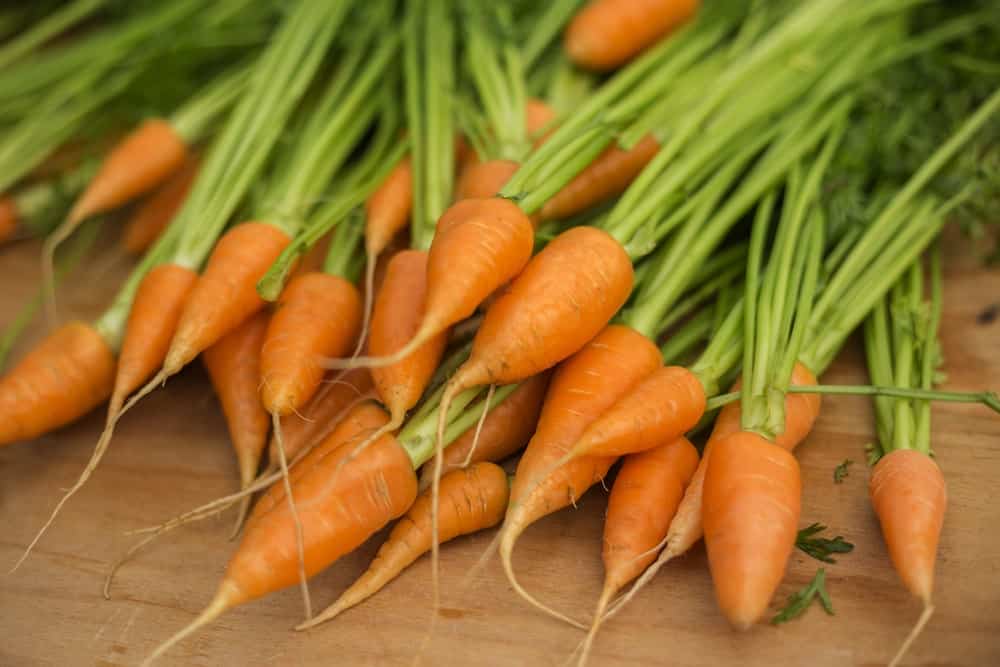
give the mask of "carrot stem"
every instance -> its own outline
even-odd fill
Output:
[[[0,51],[0,70],[7,68],[51,39],[96,12],[108,0],[76,0],[47,16],[33,25],[14,39],[6,43]]]
[[[976,403],[981,404],[1000,414],[1000,397],[994,391],[974,392],[958,392],[878,385],[818,385],[792,385],[788,387],[788,393],[867,396],[958,403]],[[737,391],[714,396],[707,400],[706,412],[723,406],[741,399],[742,391]]]

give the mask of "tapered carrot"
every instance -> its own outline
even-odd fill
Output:
[[[385,180],[368,199],[365,204],[365,247],[369,262],[379,256],[393,238],[407,223],[412,207],[413,187],[410,157],[404,157],[393,169]]]
[[[896,449],[882,457],[874,468],[868,485],[871,501],[879,520],[892,563],[909,591],[923,602],[929,605],[932,595],[937,548],[947,502],[946,484],[938,465],[927,455],[912,449]]]
[[[23,440],[34,438],[73,421],[106,400],[110,395],[115,373],[115,357],[113,351],[97,330],[88,324],[74,320],[55,330],[0,379],[0,445],[6,445]]]
[[[697,12],[700,0],[592,0],[588,5],[579,11],[570,23],[565,33],[564,47],[571,60],[580,66],[600,71],[613,69],[627,62],[644,49],[689,20]]]
[[[614,144],[610,146],[545,203],[540,212],[540,217],[545,220],[563,219],[584,211],[598,204],[605,202],[622,193],[656,154],[660,147],[655,137],[648,135],[627,151]]]
[[[605,570],[605,579],[590,631],[584,643],[579,663],[585,664],[594,639],[604,617],[605,610],[614,595],[629,582],[637,577],[656,557],[655,549],[663,540],[686,487],[698,463],[697,449],[682,436],[659,446],[626,457],[616,477],[609,496],[603,538],[602,558]]]
[[[705,480],[703,516],[706,548],[717,599],[723,613],[734,627],[741,630],[748,629],[762,616],[783,576],[787,560],[794,547],[800,514],[801,480],[798,462],[789,451],[752,432],[740,431],[715,443]]]
[[[297,498],[304,539],[304,567],[306,576],[312,576],[356,548],[390,521],[406,512],[417,496],[417,482],[409,456],[394,437],[386,435],[359,452],[354,451],[356,443],[384,424],[388,418],[384,411],[370,403],[356,407],[321,446],[314,449],[292,469],[289,481]],[[164,653],[172,646],[234,607],[295,584],[299,577],[295,532],[283,484],[272,486],[255,506],[246,524],[243,539],[231,559],[216,594],[201,614],[190,624],[156,649],[147,660],[147,664]],[[353,457],[350,465],[340,466],[345,457]],[[331,478],[331,473],[339,468],[339,475]]]
[[[303,406],[319,388],[324,372],[321,362],[324,357],[341,357],[351,351],[361,326],[362,312],[361,295],[353,284],[343,277],[317,271],[295,277],[283,290],[269,324],[261,358],[261,397],[268,412],[282,416],[287,415]]]
[[[519,384],[512,394],[488,413],[480,426],[471,427],[444,450],[443,459],[444,474],[481,461],[499,462],[525,446],[535,431],[549,380],[549,372],[534,376]],[[420,486],[423,490],[431,484],[434,466],[425,465],[420,478]]]
[[[534,229],[531,221],[514,203],[502,198],[466,199],[451,206],[440,219],[427,261],[427,292],[425,312],[415,335],[393,354],[380,357],[361,357],[343,362],[331,361],[328,365],[332,368],[362,366],[376,367],[395,364],[456,323],[470,316],[486,297],[520,273],[530,258],[534,243]]]
[[[138,255],[146,251],[167,226],[184,202],[197,174],[199,164],[196,158],[188,158],[182,168],[170,177],[168,181],[144,202],[128,220],[123,231],[122,245],[129,254]]]
[[[521,595],[543,610],[571,623],[575,622],[535,601],[517,582],[512,565],[513,548],[518,538],[531,523],[576,501],[589,487],[601,480],[615,461],[615,457],[586,457],[575,460],[553,472],[540,482],[537,476],[550,470],[553,464],[563,456],[586,428],[621,396],[660,364],[659,352],[654,344],[631,328],[614,325],[605,328],[591,341],[556,369],[549,386],[536,431],[520,460],[511,493],[511,501],[498,540],[500,552],[508,579]]]
[[[297,630],[307,629],[331,619],[375,594],[396,577],[407,567],[430,549],[432,538],[430,493],[426,491],[420,495],[407,512],[397,523],[367,570],[332,604],[314,618],[297,626]],[[439,543],[494,526],[501,521],[507,506],[509,492],[507,476],[503,469],[491,463],[479,462],[469,468],[451,471],[441,479],[441,499],[438,511],[441,529],[438,538]]]
[[[313,444],[325,439],[345,414],[359,402],[374,398],[372,379],[368,369],[353,369],[343,374],[330,374],[324,379],[323,384],[310,401],[305,404],[303,408],[281,418],[280,423],[286,455],[291,459],[295,459],[299,453]],[[278,469],[278,454],[276,450],[277,445],[272,434],[272,439],[268,446],[268,470],[272,472]]]
[[[262,312],[252,317],[204,351],[201,356],[225,415],[232,445],[236,455],[241,489],[246,489],[255,479],[270,427],[270,419],[261,401],[259,390],[261,383],[261,352],[268,328],[269,313]],[[242,503],[235,525],[239,528],[249,506],[250,495]]]
[[[427,294],[427,273],[428,253],[417,250],[405,250],[398,253],[390,260],[374,309],[369,344],[369,352],[375,356],[389,356],[405,345],[414,336],[424,316]],[[399,428],[408,410],[414,407],[424,392],[440,362],[447,343],[448,334],[447,330],[431,339],[407,357],[392,365],[370,369],[375,387],[382,402],[390,412],[390,419],[386,427],[386,433]]]

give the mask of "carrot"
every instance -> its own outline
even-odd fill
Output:
[[[549,380],[549,373],[542,373],[520,383],[511,395],[487,414],[480,427],[471,427],[444,450],[442,467],[445,474],[482,461],[499,462],[525,446],[534,433]],[[420,488],[424,489],[432,483],[433,466],[425,466],[420,479]]]
[[[466,199],[480,199],[492,197],[496,195],[520,166],[517,162],[511,160],[497,159],[495,160],[477,161],[463,169],[456,187],[455,200],[460,201]]]
[[[405,225],[409,218],[412,207],[413,189],[411,160],[405,156],[393,169],[385,180],[368,199],[365,204],[365,248],[369,263],[373,262],[389,244],[392,239]]]
[[[655,560],[657,546],[663,540],[686,487],[698,463],[698,452],[690,442],[682,436],[659,446],[626,457],[616,477],[609,497],[604,529],[602,555],[605,571],[605,579],[589,633],[584,643],[579,664],[585,664],[594,639],[604,617],[605,610],[612,597],[626,584],[640,575],[645,568]]]
[[[544,142],[557,116],[556,111],[548,104],[542,100],[530,97],[526,99],[525,110],[525,128],[527,136],[536,147]],[[461,189],[462,182],[470,171],[481,165],[482,161],[478,153],[460,134],[456,139],[456,160],[459,175],[458,188]],[[494,196],[499,188],[485,195],[468,195],[464,197],[456,196],[456,200],[478,196]],[[507,160],[499,160],[503,162],[514,162]],[[512,170],[508,177],[513,174]],[[507,181],[505,179],[501,186]]]
[[[646,136],[634,146],[627,150],[620,148],[616,143],[611,145],[544,204],[539,215],[544,220],[553,220],[567,218],[607,201],[622,193],[653,158],[661,146],[652,134]]]
[[[74,320],[56,329],[0,379],[0,445],[6,445],[23,440],[32,439],[75,420],[107,399],[111,392],[115,371],[115,354],[97,329],[85,323]]]
[[[705,479],[703,516],[706,547],[717,600],[725,616],[736,629],[745,630],[752,626],[765,611],[784,574],[786,563],[794,547],[800,513],[801,480],[798,462],[790,452],[752,432],[739,431],[715,443]]]
[[[878,517],[892,563],[909,591],[928,606],[931,602],[937,548],[947,502],[946,484],[940,469],[933,459],[920,451],[909,449],[896,449],[883,456],[873,469],[869,484],[869,492],[875,512]]]
[[[15,200],[10,196],[2,196],[0,199],[0,244],[12,238],[18,229],[18,214]]]
[[[688,21],[696,12],[700,4],[699,0],[593,0],[578,12],[568,26],[564,38],[564,48],[570,59],[578,65],[593,70],[604,71],[616,68],[630,60],[646,48]]]
[[[326,438],[344,415],[359,401],[373,398],[373,385],[371,375],[367,369],[353,369],[339,376],[330,375],[324,380],[324,384],[302,408],[281,418],[280,423],[286,455],[292,459],[313,444]],[[268,446],[269,454],[269,464],[268,471],[272,472],[278,468],[277,444],[272,433],[272,439]]]
[[[232,445],[236,454],[241,489],[245,489],[254,481],[267,440],[270,422],[267,412],[262,405],[258,389],[261,385],[261,352],[268,328],[269,314],[262,312],[251,318],[204,351],[202,358],[225,415]],[[241,506],[235,526],[239,527],[249,506],[249,494]]]
[[[267,334],[261,355],[261,397],[268,412],[282,416],[287,415],[303,406],[319,388],[324,372],[320,359],[331,356],[338,357],[349,353],[359,332],[362,316],[361,296],[356,287],[344,277],[318,271],[294,277],[283,291],[267,329]]]
[[[396,254],[390,261],[374,307],[369,344],[370,354],[377,356],[389,356],[405,345],[417,331],[425,312],[427,293],[427,273],[428,253],[417,250],[405,250]],[[408,410],[414,407],[423,394],[440,362],[448,341],[448,333],[446,329],[428,341],[412,354],[392,365],[370,369],[375,387],[382,402],[389,411],[391,417],[386,427],[386,433],[398,429]]]
[[[385,424],[389,416],[379,408],[369,403],[356,407],[324,442],[293,467],[289,480],[301,506],[299,511],[304,537],[304,568],[307,575],[312,576],[361,544],[390,521],[406,512],[417,496],[417,482],[409,456],[394,437],[386,435],[356,454],[354,444]],[[143,664],[148,664],[181,640],[234,607],[295,584],[298,578],[295,532],[282,484],[271,488],[254,507],[247,522],[243,537],[212,600],[194,621],[156,649]],[[355,457],[331,483],[331,474],[347,456]]]
[[[424,491],[395,526],[368,569],[332,604],[314,618],[297,626],[296,630],[304,630],[329,620],[370,597],[383,588],[419,557],[430,550],[432,538],[430,492]],[[507,476],[503,469],[491,463],[480,462],[468,468],[449,472],[441,481],[442,500],[439,509],[441,531],[438,538],[439,543],[494,526],[500,522],[506,510],[509,492]]]
[[[146,251],[167,226],[184,202],[197,174],[199,164],[196,158],[189,158],[177,173],[176,173],[131,215],[124,228],[122,238],[122,245],[129,254],[138,255]]]
[[[557,617],[577,625],[574,621],[537,603],[516,581],[511,560],[516,540],[532,522],[576,501],[590,486],[601,480],[615,461],[615,457],[584,457],[571,462],[539,482],[538,476],[564,455],[588,425],[659,364],[659,354],[654,344],[630,328],[612,324],[605,328],[591,341],[557,368],[548,388],[536,431],[520,460],[511,493],[511,502],[497,540],[507,576],[514,588],[534,605]]]
[[[438,221],[437,230],[427,259],[427,291],[425,312],[415,335],[393,354],[379,357],[360,357],[344,362],[330,361],[330,368],[362,366],[376,367],[392,365],[405,358],[456,323],[472,315],[478,305],[494,291],[520,273],[530,258],[534,243],[534,230],[530,219],[514,204],[505,198],[466,199],[452,205]]]

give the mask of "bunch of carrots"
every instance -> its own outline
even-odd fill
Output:
[[[933,401],[973,401],[1000,413],[997,395],[935,390],[942,273],[935,242],[949,219],[982,217],[1000,198],[1000,183],[967,155],[995,159],[1000,133],[1000,88],[978,86],[945,113],[905,115],[905,141],[885,128],[919,91],[905,83],[933,62],[954,68],[918,93],[945,96],[963,70],[998,71],[988,2],[929,8],[908,0],[723,0],[555,0],[551,3],[377,0],[329,2],[119,3],[77,0],[44,11],[0,10],[0,178],[0,242],[42,237],[40,292],[3,334],[0,363],[37,310],[44,308],[51,330],[0,377],[0,444],[24,446],[106,404],[106,422],[90,461],[14,566],[19,567],[101,462],[122,416],[199,358],[226,415],[239,489],[155,526],[110,569],[104,592],[125,561],[165,532],[237,507],[232,534],[240,537],[217,591],[200,615],[151,654],[149,662],[229,609],[290,586],[301,588],[306,630],[370,598],[423,554],[431,553],[435,620],[439,603],[439,548],[455,537],[500,526],[478,568],[498,553],[512,588],[534,608],[585,630],[573,659],[586,664],[599,631],[670,562],[704,538],[719,609],[735,629],[745,631],[762,621],[796,546],[822,560],[851,546],[799,528],[802,482],[795,454],[821,413],[821,395],[874,395],[879,444],[872,456],[871,495],[895,569],[926,610],[895,661],[930,619],[934,560],[945,511],[945,482],[930,453],[930,407]],[[606,578],[592,618],[583,623],[535,598],[515,578],[513,547],[529,526],[611,480],[602,551]],[[118,223],[122,249],[136,259],[131,272],[97,320],[60,322],[58,283]],[[309,579],[396,521],[368,570],[329,607],[314,614]],[[862,328],[872,385],[823,385],[819,380],[852,333]],[[815,595],[830,609],[822,571],[778,618],[798,615]],[[184,38],[152,49],[149,37],[165,30]]]

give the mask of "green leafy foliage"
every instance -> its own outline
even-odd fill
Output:
[[[833,478],[835,483],[840,484],[849,474],[849,468],[854,462],[850,459],[846,459],[836,466],[833,473]]]
[[[806,587],[790,596],[786,605],[781,611],[772,618],[771,623],[777,625],[790,621],[802,615],[811,604],[814,599],[818,598],[823,609],[829,615],[835,615],[831,600],[825,586],[825,568],[819,568],[814,577]]]
[[[800,550],[819,561],[832,564],[836,562],[830,554],[837,554],[850,553],[855,545],[844,540],[842,536],[837,536],[832,539],[816,536],[828,528],[824,524],[814,523],[799,531],[797,535],[795,546]]]

